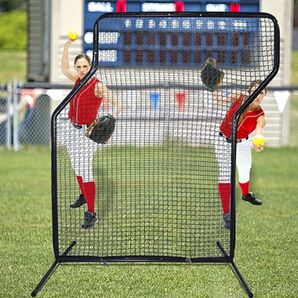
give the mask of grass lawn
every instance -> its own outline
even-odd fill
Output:
[[[291,104],[291,131],[290,144],[294,147],[276,149],[268,148],[260,154],[254,154],[252,187],[263,200],[263,206],[256,207],[237,201],[237,236],[235,260],[256,297],[298,297],[298,263],[297,242],[298,228],[297,222],[298,214],[298,176],[297,172],[298,164],[298,96],[293,94]],[[25,148],[18,152],[10,152],[0,147],[0,189],[2,204],[0,211],[1,226],[0,231],[0,251],[1,255],[0,266],[0,297],[29,297],[31,292],[53,261],[51,211],[50,152],[48,148]],[[38,297],[178,297],[219,297],[245,297],[243,290],[229,267],[224,265],[199,265],[113,264],[107,266],[92,264],[71,264],[60,266],[55,272],[40,293]],[[10,81],[14,78],[25,82],[26,68],[26,53],[0,51],[0,82]],[[292,84],[298,84],[298,51],[293,53]]]
[[[252,186],[258,195],[263,198],[264,204],[260,207],[251,206],[242,202],[237,202],[237,217],[238,225],[236,249],[236,263],[251,287],[255,297],[298,297],[298,275],[297,240],[298,228],[297,224],[298,208],[297,194],[298,190],[297,158],[298,148],[271,149],[267,148],[262,154],[254,154],[254,161]],[[1,225],[0,232],[1,271],[0,280],[0,297],[28,297],[37,283],[53,261],[51,224],[50,179],[50,153],[48,149],[38,148],[26,148],[18,152],[10,152],[0,148],[0,176],[1,180],[0,189],[3,204],[0,210]],[[60,265],[40,293],[39,297],[241,297],[245,297],[243,290],[229,267],[225,265],[150,265],[112,264],[108,266],[92,264]]]
[[[0,50],[0,70],[1,68],[0,75],[0,81],[1,83],[13,81],[11,80],[15,79],[22,82],[26,81],[26,72],[27,56],[26,52],[22,52],[10,51]]]

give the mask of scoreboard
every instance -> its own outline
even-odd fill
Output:
[[[256,36],[256,20],[239,19],[230,21],[218,19],[214,20],[191,18],[132,18],[123,16],[119,17],[111,29],[111,24],[105,26],[104,22],[100,25],[99,42],[99,66],[120,67],[157,67],[161,66],[170,67],[195,67],[203,63],[207,57],[211,56],[215,58],[221,66],[232,66],[245,65],[250,66],[252,53],[249,46],[253,43]],[[84,24],[83,45],[84,51],[92,57],[93,41],[93,26],[96,19],[102,14],[112,12],[120,13],[131,12],[181,12],[186,11],[259,12],[260,0],[216,1],[199,1],[193,0],[175,1],[165,0],[167,1],[155,0],[150,1],[134,0],[96,1],[84,0]]]

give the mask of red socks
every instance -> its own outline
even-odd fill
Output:
[[[228,213],[230,212],[230,208],[231,192],[231,184],[229,183],[219,183],[218,185],[219,193],[221,201],[223,212],[224,213]]]
[[[78,184],[79,184],[81,194],[84,194],[83,181],[82,177],[80,176],[76,176]]]
[[[85,198],[88,207],[88,211],[95,213],[94,211],[95,193],[96,188],[95,186],[95,182],[83,182],[83,180],[81,176],[76,176],[78,184],[79,184],[81,194],[83,194]]]
[[[95,193],[96,188],[95,186],[95,182],[84,182],[83,184],[84,190],[84,194],[88,208],[88,211],[95,213],[94,211]]]
[[[239,181],[239,185],[241,189],[242,196],[243,196],[247,195],[249,191],[249,187],[250,185],[249,181],[245,183],[240,183]]]
[[[221,201],[223,212],[224,213],[229,213],[230,211],[231,190],[231,184],[229,183],[219,183],[218,185],[219,193]],[[242,195],[244,196],[248,194],[250,185],[249,181],[245,183],[239,183]]]

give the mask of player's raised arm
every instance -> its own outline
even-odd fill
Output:
[[[263,130],[266,124],[266,120],[264,115],[262,116],[260,116],[257,121],[256,130],[256,134],[259,135],[263,135]]]
[[[256,130],[256,134],[252,139],[252,144],[255,151],[259,152],[263,151],[264,146],[265,142],[265,139],[263,135],[263,128],[264,128],[266,124],[266,120],[264,115],[262,116],[261,116],[257,119]]]
[[[70,67],[69,58],[69,48],[73,41],[72,41],[69,39],[65,44],[63,50],[63,52],[61,62],[61,70],[64,75],[73,82],[76,82],[79,77],[76,71]]]

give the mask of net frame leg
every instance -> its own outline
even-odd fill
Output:
[[[32,297],[35,297],[43,287],[54,272],[61,262],[56,258],[55,260],[49,269],[44,275],[31,294]],[[63,253],[62,255],[65,256],[68,254],[76,243],[76,241],[73,241],[69,246]]]
[[[254,296],[248,285],[248,284],[241,273],[234,261],[233,258],[230,258],[230,262],[229,262],[233,271],[242,287],[246,293],[248,295],[246,296],[250,298],[254,297]],[[218,240],[217,244],[218,248],[219,248],[223,255],[229,258],[228,254],[226,252],[220,242]]]
[[[254,296],[249,287],[246,281],[241,273],[238,268],[233,259],[230,264],[233,270],[233,271],[241,285],[245,291],[248,297],[254,297]]]
[[[50,277],[54,272],[58,266],[59,265],[59,261],[55,260],[49,269],[42,278],[38,284],[32,292],[31,295],[33,297],[35,297],[39,292],[45,284]]]

